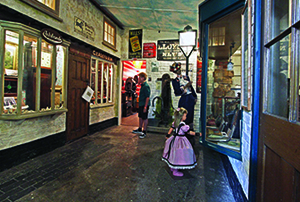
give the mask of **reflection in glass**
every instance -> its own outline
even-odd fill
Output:
[[[101,98],[103,97],[102,93],[103,91],[103,87],[102,83],[103,77],[102,73],[103,71],[103,62],[100,62],[99,60],[98,65],[98,98],[97,96],[98,103],[102,103]]]
[[[41,81],[40,100],[40,109],[43,110],[50,110],[51,108],[51,85],[52,71],[51,69],[52,65],[53,45],[45,41],[42,41],[41,64]]]
[[[35,109],[36,84],[36,71],[35,67],[36,61],[35,63],[37,52],[36,53],[37,47],[37,39],[36,37],[25,34],[24,37],[24,50],[23,48],[24,58],[23,74],[22,95],[22,100],[23,104],[28,106],[28,110],[30,111],[34,111]]]
[[[65,61],[66,48],[62,46],[56,46],[56,72],[55,91],[55,108],[59,108],[63,107],[63,102],[64,104],[63,97],[63,88],[62,90],[63,82],[63,77],[64,73]]]
[[[205,141],[211,144],[221,146],[240,153],[240,116],[241,112],[240,107],[241,79],[241,10],[238,10],[210,24],[209,23],[208,36],[209,45],[208,49],[207,86],[206,121],[206,130]],[[234,63],[233,69],[229,70],[227,67],[229,60]]]
[[[6,30],[5,33],[5,40],[4,61],[4,79],[5,77],[4,84],[4,108],[3,113],[6,114],[15,114],[16,112],[16,104],[17,106],[16,100],[17,94],[18,72],[18,54],[19,34],[17,33],[12,31]]]
[[[273,0],[272,3],[272,5],[273,9],[271,9],[273,12],[271,16],[271,20],[272,28],[271,38],[273,38],[280,34],[283,31],[290,26],[290,16],[289,11],[290,7],[289,6],[291,5],[289,0]]]
[[[108,64],[106,63],[104,64],[103,75],[103,103],[107,103],[108,89]]]
[[[289,109],[288,104],[289,106],[289,88],[290,74],[289,76],[290,68],[290,60],[289,47],[290,43],[289,38],[290,40],[290,34],[284,38],[270,47],[270,58],[273,58],[269,62],[269,66],[267,74],[268,79],[267,88],[267,112],[276,115],[283,117],[288,118]]]

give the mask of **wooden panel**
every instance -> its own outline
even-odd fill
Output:
[[[265,152],[266,150],[265,157],[265,164],[264,191],[264,200],[262,201],[292,201],[293,195],[293,190],[294,178],[295,169],[278,155],[270,149],[266,147]]]
[[[81,97],[87,86],[87,81],[89,77],[89,59],[78,55],[69,54],[69,70],[68,93],[68,103],[67,126],[67,141],[75,139],[80,137],[88,133],[89,119],[89,110],[88,103]]]
[[[299,171],[300,171],[300,126],[294,123],[289,122],[269,115],[262,115],[262,119],[264,122],[263,126],[261,127],[262,131],[261,135],[263,135],[264,140],[264,144],[266,145],[274,151],[276,151],[278,154]]]

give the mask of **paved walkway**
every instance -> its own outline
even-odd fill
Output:
[[[0,201],[10,202],[9,201],[84,202],[104,201],[147,202],[193,201],[198,202],[235,202],[233,197],[219,154],[200,145],[196,145],[198,165],[194,170],[184,171],[184,177],[173,177],[166,164],[161,160],[161,156],[165,139],[164,135],[148,133],[146,139],[139,139],[137,135],[130,132],[137,127],[131,126],[115,126],[80,139],[55,150],[0,173]]]

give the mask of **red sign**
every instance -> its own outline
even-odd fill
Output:
[[[143,58],[155,58],[156,56],[156,43],[144,43],[143,46]]]
[[[202,60],[201,62],[198,58],[197,60],[197,82],[196,91],[197,93],[201,93],[201,89],[202,75]]]

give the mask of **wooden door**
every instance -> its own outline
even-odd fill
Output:
[[[87,87],[87,83],[89,80],[90,64],[89,66],[90,59],[82,56],[70,53],[69,56],[68,80],[68,97],[67,128],[67,141],[69,141],[80,137],[88,133],[89,119],[89,103],[81,97]]]
[[[258,185],[257,190],[258,201],[270,202],[283,201],[300,201],[300,126],[296,124],[265,114],[261,114],[260,125],[259,151],[258,174]]]

